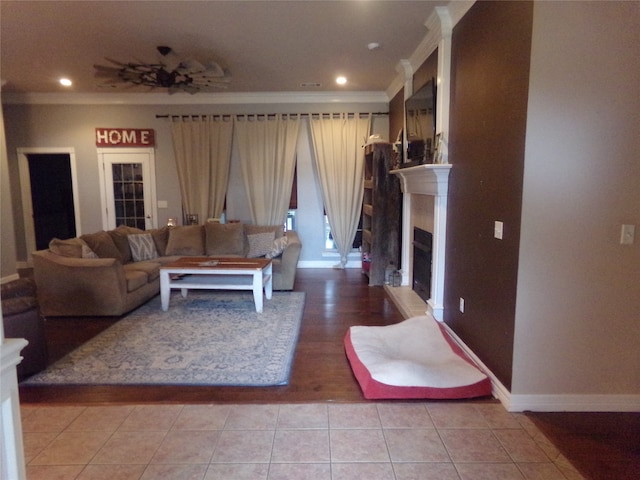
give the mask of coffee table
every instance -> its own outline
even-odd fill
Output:
[[[263,311],[263,290],[267,299],[272,299],[272,263],[270,259],[258,258],[254,259],[234,258],[185,257],[172,262],[168,263],[160,267],[160,289],[162,310],[167,311],[169,306],[170,294],[171,289],[180,289],[183,297],[187,296],[189,289],[244,290],[252,290],[257,313]]]

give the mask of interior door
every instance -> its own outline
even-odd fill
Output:
[[[156,227],[155,170],[153,149],[141,148],[130,149],[118,148],[99,149],[98,153],[100,165],[103,212],[103,229],[108,230],[123,225],[134,227],[144,230]]]

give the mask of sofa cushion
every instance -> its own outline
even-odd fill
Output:
[[[157,229],[153,229],[148,231],[152,236],[159,256],[165,256],[169,236],[169,232],[170,228],[166,226]]]
[[[114,258],[118,260],[122,263],[126,263],[124,259],[109,233],[104,231],[82,235],[80,238],[85,241],[92,251],[100,258]]]
[[[158,256],[157,250],[151,234],[149,233],[143,233],[141,234],[134,234],[128,235],[127,239],[131,252],[131,256],[134,262],[139,262],[145,260],[149,260],[157,258]]]
[[[144,272],[147,276],[147,282],[151,282],[159,277],[160,268],[161,264],[159,262],[151,261],[142,261],[138,262],[135,262],[124,265],[125,272],[138,271]]]
[[[269,251],[265,255],[266,258],[272,259],[282,255],[288,243],[288,237],[285,235],[279,238],[275,238]]]
[[[137,228],[124,225],[120,225],[115,229],[108,232],[112,238],[121,255],[122,261],[124,263],[130,262],[132,258],[130,247],[128,240],[128,236],[134,234],[140,234],[145,232]]]
[[[148,277],[147,273],[141,270],[127,269],[125,271],[125,277],[127,288],[127,292],[131,292],[147,284],[148,282]]]
[[[274,241],[275,232],[270,231],[256,234],[247,235],[249,246],[249,250],[247,254],[247,258],[253,258],[262,257],[270,252]]]
[[[257,225],[245,224],[245,231],[246,235],[251,235],[268,232],[274,232],[275,238],[281,238],[284,234],[284,229],[283,225],[273,225],[267,226]]]
[[[175,255],[196,256],[205,254],[204,241],[204,230],[202,226],[198,225],[174,227],[169,230],[169,237],[166,251],[166,255]]]
[[[209,256],[222,256],[227,255],[244,256],[247,250],[245,239],[244,225],[240,223],[221,224],[217,223],[208,223],[204,225],[206,244],[205,254]]]

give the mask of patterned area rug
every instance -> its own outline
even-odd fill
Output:
[[[156,297],[42,372],[24,381],[22,385],[83,384],[148,384],[222,386],[270,386],[287,384],[298,337],[305,299],[304,292],[274,292],[271,300],[265,299],[263,313],[256,313],[251,292],[230,292],[190,291],[187,298],[182,298],[179,292],[172,293],[168,312],[161,311],[160,296]]]

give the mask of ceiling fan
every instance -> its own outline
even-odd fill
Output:
[[[158,46],[157,51],[161,54],[157,63],[132,62],[124,63],[108,58],[104,58],[115,66],[94,65],[96,77],[101,77],[110,79],[103,85],[116,87],[120,84],[126,84],[146,86],[153,88],[167,88],[169,95],[181,91],[193,94],[203,91],[211,91],[227,88],[231,78],[231,73],[212,60],[204,63],[191,59],[182,59],[168,46]]]

